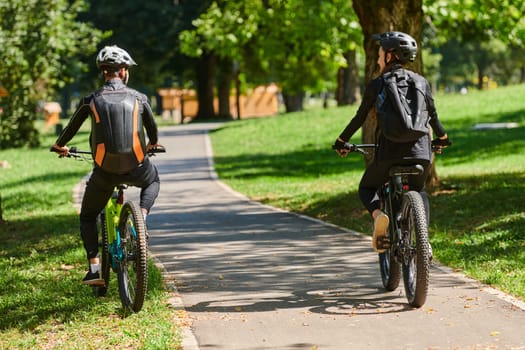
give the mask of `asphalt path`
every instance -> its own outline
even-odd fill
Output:
[[[178,310],[178,321],[183,330],[183,349],[188,350],[223,349],[227,350],[306,349],[525,349],[525,304],[493,289],[436,264],[432,267],[430,286],[426,304],[417,310],[408,306],[402,284],[396,291],[386,293],[382,287],[376,255],[367,236],[313,219],[280,210],[251,201],[228,187],[218,179],[213,168],[213,156],[208,134],[221,124],[204,123],[169,127],[161,130],[160,143],[166,146],[168,152],[154,158],[161,176],[161,192],[148,218],[150,253],[164,269],[164,276],[174,290],[173,304]]]

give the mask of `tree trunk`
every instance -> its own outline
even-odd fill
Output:
[[[233,118],[230,110],[230,96],[231,86],[233,79],[233,62],[229,59],[219,59],[218,62],[219,73],[218,76],[218,116],[222,118]]]
[[[302,111],[303,107],[304,93],[302,92],[303,93],[299,93],[292,95],[288,95],[290,94],[283,93],[283,97],[286,111],[287,113],[291,112]]]
[[[365,85],[378,74],[377,57],[378,59],[378,48],[375,42],[371,38],[372,34],[390,31],[401,31],[410,34],[421,46],[422,24],[422,0],[354,0],[352,3],[361,25],[364,37],[364,47],[366,56],[365,69]],[[370,113],[362,128],[362,137],[363,143],[375,143],[376,139],[375,131],[377,126],[377,120],[375,108]],[[409,68],[421,74],[423,73],[423,68],[421,51],[419,46],[418,54],[416,60]],[[438,182],[438,176],[433,162],[427,182],[427,186],[431,187]],[[373,159],[369,157],[366,161],[368,165]]]
[[[214,53],[204,53],[197,59],[196,72],[196,86],[198,102],[198,111],[195,119],[209,119],[215,117],[213,102],[214,93],[213,93],[216,64],[216,58]]]
[[[343,67],[338,70],[338,76],[336,96],[338,106],[351,105],[357,102],[360,98],[358,71],[356,61],[356,50],[350,50],[345,53],[345,57],[347,61],[347,67]]]
[[[478,79],[477,86],[478,90],[483,90],[483,69],[480,65],[480,64],[475,65],[477,66]]]

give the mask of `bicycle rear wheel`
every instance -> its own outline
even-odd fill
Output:
[[[105,282],[105,286],[98,286],[94,287],[97,296],[105,296],[107,292],[109,286],[110,272],[110,265],[111,265],[108,246],[108,238],[106,218],[104,212],[101,212],[98,218],[100,223],[101,240],[99,244],[101,248],[101,276]]]
[[[384,288],[388,291],[392,291],[398,288],[401,276],[401,266],[400,266],[390,248],[384,252],[379,254],[379,261],[382,280]]]
[[[387,205],[387,201],[385,201],[381,207],[390,218],[390,223],[388,228],[390,247],[384,252],[379,254],[379,262],[382,281],[383,286],[388,291],[392,291],[398,288],[401,276],[401,266],[397,260],[394,251],[397,240],[395,238],[395,233],[394,231],[396,226],[393,220],[395,216],[391,213],[393,208],[390,210],[386,209],[391,207]]]
[[[148,273],[147,254],[146,229],[141,210],[134,202],[126,202],[122,208],[119,224],[119,230],[123,255],[118,274],[119,294],[124,308],[136,312],[140,311],[143,305],[147,289],[147,277]]]
[[[404,253],[402,265],[404,285],[407,299],[410,305],[416,307],[420,307],[425,303],[427,295],[429,283],[430,265],[430,245],[428,239],[427,223],[424,204],[420,194],[414,191],[410,191],[404,194],[402,204],[402,211],[403,219],[401,225],[402,230],[405,236],[407,248]]]

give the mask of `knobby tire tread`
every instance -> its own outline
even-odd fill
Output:
[[[99,216],[100,221],[101,241],[101,277],[105,280],[105,285],[97,288],[97,296],[105,296],[109,287],[110,271],[110,262],[108,240],[107,228],[106,217],[103,211]]]
[[[393,291],[398,288],[400,282],[401,276],[401,266],[397,260],[394,253],[392,248],[390,248],[382,253],[378,255],[379,259],[379,263],[383,287],[388,291]],[[390,218],[390,222],[388,230],[389,234],[389,238],[391,247],[394,247],[394,243],[395,239],[393,231],[393,215],[386,210],[388,206],[384,203],[383,208],[389,217]]]
[[[136,231],[136,238],[131,233],[127,233],[128,242],[126,247],[134,249],[135,261],[124,262],[121,266],[118,276],[120,298],[124,307],[134,312],[139,312],[143,305],[147,290],[148,267],[147,254],[146,229],[141,210],[134,202],[126,202],[122,208],[119,225],[121,236],[125,231],[127,219],[131,217],[134,226]],[[132,268],[134,272],[134,277],[130,282],[129,271]],[[130,287],[129,283],[133,284]]]
[[[382,281],[384,288],[388,291],[393,291],[398,288],[400,282],[401,274],[401,265],[397,261],[394,255],[390,249],[389,249],[383,253],[379,253],[379,261]]]
[[[427,295],[429,283],[430,265],[430,247],[428,237],[428,227],[424,203],[420,194],[414,191],[410,191],[404,194],[402,204],[402,212],[405,219],[401,229],[407,229],[407,224],[410,233],[415,233],[416,247],[415,265],[402,263],[404,284],[407,299],[410,305],[414,307],[420,307],[425,303]],[[413,267],[415,267],[415,281],[410,280]],[[415,282],[415,288],[413,284],[410,282]]]

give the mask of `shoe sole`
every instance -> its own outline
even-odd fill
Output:
[[[388,216],[383,214],[383,215],[377,217],[375,221],[374,222],[374,231],[372,241],[373,249],[378,253],[382,253],[386,251],[386,249],[379,249],[377,246],[378,239],[379,240],[383,241],[386,237],[389,223],[389,219]]]

